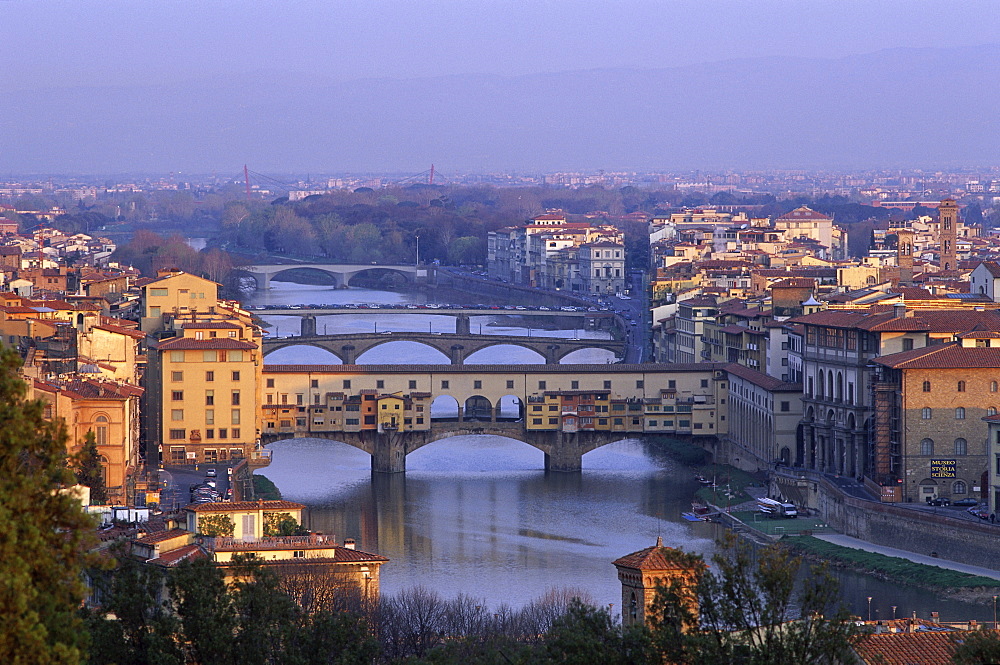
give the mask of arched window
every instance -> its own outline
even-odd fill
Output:
[[[934,443],[932,439],[926,438],[920,441],[921,450],[920,455],[934,455]]]
[[[824,395],[825,383],[824,371],[820,370],[818,373],[818,382],[816,396],[821,399]]]
[[[108,444],[108,427],[109,419],[103,415],[98,415],[95,419],[97,424],[95,434],[96,442],[99,446]]]
[[[629,614],[632,620],[636,621],[638,617],[638,605],[636,596],[634,590],[631,594],[629,606]]]
[[[955,419],[965,419],[965,411],[964,407],[957,407],[955,410]]]
[[[992,381],[990,385],[990,391],[993,392],[997,392],[998,390],[998,382],[996,381]]]
[[[959,380],[957,386],[957,391],[960,392],[965,392],[966,390],[966,382],[963,380]]]
[[[931,390],[931,382],[927,380],[925,380],[924,382],[923,380],[922,388],[923,392],[930,392]]]
[[[952,490],[952,494],[965,494],[967,491],[967,487],[965,481],[958,480],[953,483]]]
[[[967,440],[963,438],[956,438],[954,444],[954,451],[955,455],[967,455]]]
[[[836,386],[836,398],[838,401],[842,401],[844,396],[843,391],[844,384],[843,383],[843,373],[838,371],[837,375]]]
[[[932,419],[932,409],[929,407],[923,407],[921,413],[921,419]]]
[[[989,416],[996,415],[997,411],[996,407],[988,407],[986,411],[986,415]]]
[[[828,371],[827,376],[827,380],[828,384],[827,387],[827,398],[832,400],[834,396],[834,374],[832,371]]]

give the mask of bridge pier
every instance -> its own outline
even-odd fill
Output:
[[[406,465],[406,448],[405,441],[407,434],[398,432],[376,432],[371,461],[371,468],[374,473],[405,473]]]
[[[301,317],[300,332],[301,336],[308,337],[316,336],[317,330],[316,316],[312,315],[304,315]]]
[[[546,364],[559,364],[558,356],[557,353],[560,347],[559,345],[555,344],[550,344],[545,347],[544,358]]]
[[[555,433],[554,441],[546,449],[544,460],[545,470],[556,472],[578,472],[582,470],[582,449],[576,433],[566,433],[559,431]]]
[[[456,317],[456,334],[465,335],[471,334],[471,318],[467,315],[460,315]]]
[[[357,356],[355,345],[346,344],[341,347],[341,359],[343,364],[348,365],[352,365],[356,364]]]
[[[465,356],[464,345],[456,344],[451,346],[449,356],[451,365],[463,365]]]

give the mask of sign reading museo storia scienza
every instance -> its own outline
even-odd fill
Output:
[[[930,462],[930,476],[933,478],[952,478],[956,477],[956,461],[953,459],[932,459]]]

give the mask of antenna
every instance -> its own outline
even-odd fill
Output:
[[[251,197],[251,192],[250,187],[248,166],[245,163],[244,168],[244,174],[245,184],[246,198],[249,200]]]

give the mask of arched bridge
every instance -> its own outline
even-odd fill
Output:
[[[253,277],[256,283],[257,289],[269,289],[271,280],[281,273],[291,270],[308,269],[325,273],[333,277],[335,281],[335,286],[347,286],[354,276],[367,272],[391,272],[400,275],[410,282],[416,282],[420,278],[426,277],[429,268],[423,266],[407,265],[348,264],[262,264],[242,266],[237,268]]]
[[[290,337],[263,341],[263,352],[265,356],[282,348],[299,345],[313,346],[330,352],[346,365],[354,365],[360,355],[383,344],[401,341],[421,343],[437,350],[446,356],[453,365],[462,365],[469,355],[486,348],[501,345],[514,345],[534,351],[543,357],[546,364],[558,364],[566,355],[581,349],[603,349],[613,352],[619,359],[624,356],[625,348],[623,342],[603,339],[569,339],[545,337],[399,332],[321,335]]]

